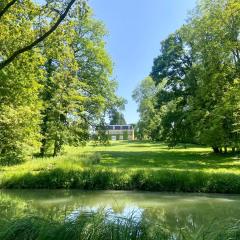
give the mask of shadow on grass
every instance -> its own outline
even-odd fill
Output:
[[[213,153],[205,152],[188,151],[186,152],[179,152],[172,150],[160,152],[146,151],[125,152],[121,151],[101,151],[102,159],[100,165],[106,167],[129,168],[159,168],[193,170],[198,170],[217,169],[221,168],[228,169],[240,170],[240,160],[238,165],[238,163],[232,154],[217,155]],[[133,147],[133,145],[130,146]]]

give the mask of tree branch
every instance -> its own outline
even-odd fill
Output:
[[[13,0],[9,2],[0,12],[0,18],[4,15],[11,6],[15,4],[18,0]]]
[[[17,57],[21,54],[32,49],[33,48],[39,43],[43,41],[45,39],[51,34],[55,31],[62,21],[64,20],[72,6],[76,0],[71,0],[68,4],[65,10],[60,16],[56,23],[45,33],[30,44],[16,51],[7,59],[0,62],[0,70],[1,70],[8,65]]]

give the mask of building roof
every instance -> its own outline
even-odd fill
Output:
[[[133,126],[130,124],[127,124],[123,125],[109,125],[107,126],[108,130],[129,130],[133,129]]]

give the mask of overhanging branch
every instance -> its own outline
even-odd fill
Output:
[[[18,0],[13,0],[9,2],[0,12],[0,18],[4,15],[11,6],[15,4]]]
[[[7,59],[0,62],[0,70],[1,70],[9,64],[17,57],[21,54],[34,48],[37,44],[41,42],[45,39],[51,34],[55,31],[62,21],[64,20],[72,6],[76,0],[71,0],[68,4],[65,10],[60,16],[56,23],[45,33],[30,44],[16,51],[8,58]]]

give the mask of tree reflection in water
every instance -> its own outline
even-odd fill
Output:
[[[63,221],[67,222],[77,220],[80,216],[90,217],[100,212],[104,214],[105,218],[104,220],[106,224],[113,223],[124,225],[130,221],[135,226],[140,226],[146,228],[149,235],[156,235],[158,231],[164,232],[173,239],[179,239],[179,234],[183,235],[185,234],[190,235],[196,238],[204,232],[209,234],[223,229],[227,226],[233,224],[240,219],[240,197],[231,195],[209,195],[187,194],[140,193],[124,192],[103,192],[59,191],[3,191],[0,196],[0,207],[1,221],[34,213],[43,218]]]

